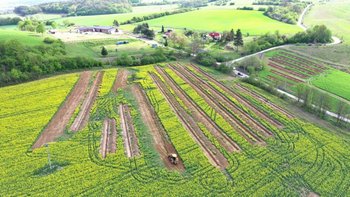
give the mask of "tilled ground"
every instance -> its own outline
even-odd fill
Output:
[[[92,71],[82,72],[79,79],[77,83],[74,88],[68,96],[62,106],[57,112],[46,127],[40,136],[32,147],[33,149],[38,148],[47,143],[53,141],[59,137],[64,133],[65,128],[74,112],[77,107],[84,97],[84,95],[88,87],[90,79],[92,75]]]

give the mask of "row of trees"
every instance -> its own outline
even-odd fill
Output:
[[[9,17],[3,18],[5,17],[0,17],[0,26],[9,25],[16,25],[21,21],[23,20],[19,17]]]
[[[284,6],[280,6],[270,7],[266,10],[264,14],[267,16],[276,20],[290,24],[296,24],[298,20],[299,16],[302,12],[305,6],[307,5],[304,3],[294,3],[292,4],[287,4]]]
[[[66,54],[64,43],[58,40],[54,41],[50,40],[49,44],[44,44],[33,47],[26,46],[15,40],[10,40],[12,41],[0,42],[0,86],[36,79],[46,74],[51,74],[55,72],[83,68],[89,68],[103,65],[101,63],[93,59],[80,57],[71,57]]]
[[[145,16],[139,17],[133,17],[133,18],[121,23],[121,25],[127,24],[131,24],[140,22],[153,19],[176,14],[188,12],[193,10],[188,8],[187,8],[185,9],[180,9],[172,11],[168,12],[170,11],[160,13],[156,13]]]
[[[24,21],[20,21],[18,24],[18,26],[19,30],[23,31],[27,31],[40,33],[43,34],[45,32],[46,28],[44,23],[36,20],[26,19]]]
[[[301,104],[303,108],[313,112],[317,115],[322,118],[325,118],[326,114],[326,111],[328,111],[332,110],[332,99],[328,92],[322,92],[313,87],[311,87],[305,84],[299,84],[296,88],[296,93],[298,100]],[[337,119],[336,123],[339,124],[342,122],[343,118],[347,116],[350,112],[350,107],[346,102],[339,100],[338,100],[333,107],[337,116],[336,121]]]
[[[78,0],[80,1],[73,0],[68,1],[63,1],[59,2],[47,3],[42,4],[33,6],[20,6],[15,8],[14,11],[16,13],[23,16],[35,14],[42,12],[52,14],[52,13],[57,14],[57,13],[62,14],[66,14],[70,16],[79,15],[91,15],[108,14],[123,13],[130,12],[132,8],[128,0],[106,0],[102,1],[94,0]]]
[[[268,33],[257,38],[254,38],[254,41],[252,42],[247,43],[244,47],[243,52],[245,54],[249,54],[264,50],[265,49],[285,44],[307,43],[311,43],[315,44],[320,43],[328,43],[332,41],[332,32],[324,25],[318,25],[311,28],[304,32],[300,32],[291,37],[286,36],[281,34],[277,31],[274,33]]]

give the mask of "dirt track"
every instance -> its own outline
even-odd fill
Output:
[[[59,137],[64,133],[65,128],[74,112],[77,107],[84,97],[85,92],[88,87],[89,83],[92,73],[90,71],[81,73],[80,77],[74,88],[68,96],[65,101],[61,107],[54,116],[44,130],[40,136],[32,147],[33,149],[38,148],[47,143],[53,141]]]
[[[119,109],[121,120],[122,134],[124,142],[124,145],[127,157],[130,158],[141,155],[140,154],[139,148],[138,146],[138,142],[135,130],[130,112],[129,106],[121,104],[119,108]]]
[[[113,85],[112,90],[115,94],[119,88],[125,88],[127,86],[128,72],[127,70],[123,69],[119,69],[115,80]]]
[[[165,72],[162,68],[158,67],[155,68],[158,72],[167,83],[173,90],[177,96],[178,96],[190,110],[193,118],[194,118],[196,122],[201,122],[216,138],[219,142],[228,152],[239,151],[240,151],[240,149],[238,145],[224,133],[221,128],[219,128],[216,124],[198,105],[187,95],[185,91],[181,89],[171,77],[168,73]]]
[[[180,157],[172,143],[168,140],[166,132],[160,122],[146,94],[143,90],[139,85],[133,85],[131,89],[138,103],[142,118],[147,125],[151,132],[155,143],[155,148],[160,154],[162,160],[166,167],[170,169],[181,171],[186,170]],[[168,159],[168,155],[172,154],[174,153],[178,154],[179,160],[177,165],[172,165]]]
[[[76,132],[77,131],[81,130],[87,123],[89,118],[90,112],[91,109],[96,98],[97,97],[99,88],[102,81],[103,76],[103,72],[99,71],[96,76],[94,81],[90,89],[88,94],[85,99],[81,107],[81,109],[78,115],[71,126],[71,130]]]
[[[181,106],[176,99],[157,75],[151,72],[150,75],[157,86],[170,105],[177,116],[192,137],[202,149],[204,154],[206,155],[210,163],[219,168],[222,169],[228,168],[229,164],[227,160],[224,156],[210,141],[203,133],[199,127],[196,122]]]
[[[103,125],[101,143],[100,149],[100,153],[102,156],[102,158],[106,158],[108,152],[109,153],[115,153],[116,149],[116,137],[117,137],[115,120],[113,119],[105,119]]]

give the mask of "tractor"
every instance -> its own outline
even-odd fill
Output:
[[[177,165],[178,163],[178,159],[179,161],[177,154],[172,154],[168,155],[168,158],[170,162],[174,165]]]

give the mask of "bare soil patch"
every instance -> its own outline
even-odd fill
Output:
[[[116,93],[119,88],[125,88],[127,86],[128,72],[127,70],[123,69],[119,69],[113,86],[112,89],[112,91]]]
[[[96,76],[91,88],[90,88],[89,92],[84,101],[81,107],[81,109],[78,115],[71,126],[71,130],[76,132],[77,131],[81,130],[84,126],[85,127],[88,121],[90,113],[90,111],[96,98],[98,94],[98,91],[100,87],[102,80],[103,76],[103,72],[99,71]]]
[[[130,158],[141,155],[140,154],[139,148],[138,146],[138,142],[135,130],[130,112],[130,110],[128,106],[124,104],[119,105],[119,109],[121,120],[122,136],[124,141],[124,145],[127,157]]]
[[[113,119],[105,119],[103,125],[100,149],[100,153],[102,156],[102,158],[106,158],[108,152],[109,153],[115,153],[116,149],[116,137],[117,137],[115,120]]]
[[[89,71],[81,73],[79,80],[71,92],[67,97],[61,108],[57,112],[46,127],[40,136],[32,147],[33,149],[38,148],[47,143],[53,141],[59,137],[64,133],[65,128],[74,112],[77,107],[84,97],[84,95],[88,87],[90,79],[92,75],[93,74]]]
[[[147,125],[153,137],[154,143],[156,149],[159,153],[163,162],[168,169],[176,170],[180,171],[184,171],[185,167],[177,151],[173,145],[168,139],[166,132],[161,124],[159,119],[146,94],[142,88],[138,85],[133,85],[131,89],[138,103],[142,118]],[[177,154],[179,158],[177,165],[172,164],[167,157],[172,154]]]

